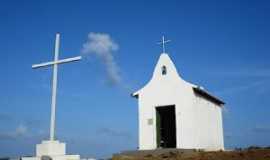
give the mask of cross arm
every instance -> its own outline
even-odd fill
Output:
[[[61,60],[48,62],[37,64],[32,65],[33,70],[34,69],[48,66],[56,64],[69,63],[67,62],[77,61],[81,59],[83,57],[79,56],[76,56],[78,57],[75,57],[64,59]]]
[[[163,44],[170,42],[172,40],[167,40],[163,42],[159,42],[156,44],[162,44],[165,43]]]

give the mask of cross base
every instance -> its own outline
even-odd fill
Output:
[[[66,155],[66,145],[65,143],[61,143],[58,141],[42,141],[42,143],[36,145],[36,157],[22,157],[22,160],[80,160],[80,155]]]

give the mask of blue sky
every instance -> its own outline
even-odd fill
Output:
[[[52,69],[31,70],[31,64],[53,60],[54,41],[56,32],[61,32],[61,43],[60,58],[70,57],[80,55],[89,33],[103,33],[109,36],[119,47],[111,52],[121,82],[114,84],[108,83],[108,70],[99,57],[92,54],[85,55],[82,61],[59,66],[59,75],[56,134],[59,140],[67,142],[67,149],[69,153],[77,153],[83,156],[105,157],[119,151],[137,149],[137,101],[129,96],[131,92],[143,86],[150,78],[162,48],[156,44],[163,34],[173,41],[167,45],[167,50],[174,62],[181,76],[186,80],[200,85],[221,98],[227,103],[224,113],[225,148],[243,147],[251,145],[270,146],[270,104],[269,100],[270,90],[270,44],[270,3],[266,1],[236,0],[216,1],[212,0],[168,1],[82,1],[9,1],[1,1],[0,10],[0,48],[2,60],[0,64],[0,156],[34,155],[35,143],[40,143],[42,139],[48,139],[50,111],[50,100],[51,92],[50,88]]]

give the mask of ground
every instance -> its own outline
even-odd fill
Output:
[[[202,151],[195,151],[169,150],[164,152],[144,153],[137,153],[137,155],[134,151],[132,154],[127,154],[121,153],[123,154],[117,154],[113,156],[112,160],[270,160],[270,150],[269,148],[259,149],[255,148],[251,148],[249,149],[240,150],[228,151],[206,152]]]

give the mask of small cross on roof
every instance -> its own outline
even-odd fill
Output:
[[[158,42],[158,44],[162,44],[163,53],[165,53],[165,44],[170,42],[172,40],[165,40],[165,38],[166,37],[162,36],[162,41],[160,42]]]

